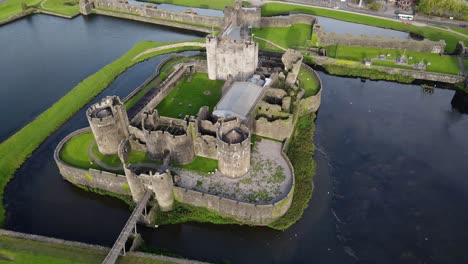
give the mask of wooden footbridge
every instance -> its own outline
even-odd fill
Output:
[[[102,263],[105,264],[112,264],[116,263],[117,259],[121,255],[125,256],[126,252],[126,248],[125,248],[127,240],[132,236],[135,237],[137,236],[137,232],[136,225],[139,220],[143,217],[146,217],[147,213],[147,204],[152,194],[152,190],[147,190],[142,200],[138,204],[135,208],[132,213],[118,237],[110,252],[108,254]],[[134,247],[132,245],[131,249]]]

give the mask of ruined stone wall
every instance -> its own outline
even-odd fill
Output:
[[[405,40],[394,38],[373,37],[363,36],[340,35],[332,33],[330,34],[324,33],[319,24],[315,24],[313,30],[313,34],[317,34],[319,41],[318,45],[320,46],[339,45],[354,46],[371,47],[406,50],[411,50],[419,52],[428,52],[437,53],[444,52],[446,44],[444,40],[441,40],[437,42],[428,40],[426,39],[422,41],[412,40]]]
[[[302,68],[307,71],[315,78],[318,83],[319,87],[319,90],[316,95],[303,98],[299,101],[299,106],[297,110],[295,111],[301,111],[300,115],[301,115],[307,112],[308,113],[316,112],[319,109],[321,102],[322,89],[323,85],[322,81],[320,77],[311,67],[304,63],[302,63]]]
[[[293,15],[278,17],[262,17],[261,19],[260,26],[263,27],[287,27],[291,26],[295,24],[308,24],[312,26],[315,22],[317,20],[316,17],[310,15],[302,14],[291,14]]]
[[[235,80],[244,80],[254,74],[258,64],[258,46],[257,42],[239,41],[238,42],[226,39],[222,40],[215,37],[206,37],[206,45],[208,65],[208,75],[211,80],[226,80],[230,74]]]
[[[191,162],[194,158],[193,141],[191,136],[189,133],[182,135],[178,135],[176,136],[164,131],[144,131],[145,135],[145,142],[147,147],[148,153],[151,157],[158,159],[163,159],[165,152],[170,151],[170,156],[171,162],[174,162],[178,164],[186,164]]]
[[[291,114],[287,119],[279,119],[272,121],[268,121],[265,117],[261,117],[253,121],[253,130],[255,134],[264,137],[280,140],[284,140],[292,135],[293,128],[293,119]]]
[[[144,116],[144,113],[152,110],[170,93],[177,83],[177,82],[181,80],[184,75],[186,71],[185,67],[181,66],[178,68],[166,78],[166,80],[161,84],[158,92],[154,96],[146,105],[146,106],[139,111],[134,117],[131,121],[132,124],[139,124]]]
[[[124,12],[134,13],[144,17],[166,20],[170,20],[177,21],[184,23],[190,23],[200,25],[220,27],[224,26],[224,19],[216,17],[204,16],[189,13],[175,12],[165,10],[161,10],[153,8],[149,8],[144,6],[137,6],[110,0],[93,0],[95,8],[104,8],[116,10]]]
[[[234,3],[234,6],[226,6],[224,10],[224,25],[226,26],[230,24],[237,25],[251,26],[257,28],[261,26],[261,8],[254,7],[250,8],[244,8],[239,5],[239,3]]]

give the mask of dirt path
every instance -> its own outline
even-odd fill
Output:
[[[151,48],[137,55],[132,59],[133,61],[139,58],[144,55],[154,52],[172,48],[183,47],[192,46],[201,47],[205,47],[206,45],[205,43],[197,42],[181,42],[183,43],[178,43],[166,45],[154,48]]]

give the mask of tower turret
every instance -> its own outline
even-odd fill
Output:
[[[251,139],[250,130],[245,125],[241,124],[241,121],[238,117],[234,119],[221,121],[217,133],[217,144],[218,164],[218,168],[222,175],[231,178],[238,178],[243,176],[250,170],[250,157],[251,149],[250,145]]]
[[[110,96],[105,98],[100,102],[93,105],[87,110],[87,117],[97,145],[99,150],[103,154],[115,154],[117,153],[120,142],[129,136],[129,132],[128,128],[129,124],[129,120],[124,105],[117,96]]]

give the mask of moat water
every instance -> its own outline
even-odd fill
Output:
[[[324,86],[321,107],[317,116],[315,133],[317,172],[314,181],[316,187],[310,204],[300,221],[287,231],[280,232],[260,227],[226,226],[192,223],[160,227],[156,229],[140,227],[144,240],[153,247],[162,248],[184,257],[215,262],[226,260],[237,263],[467,263],[468,257],[465,247],[468,237],[464,231],[468,217],[468,161],[468,141],[465,136],[468,129],[468,116],[452,110],[450,102],[455,91],[436,89],[433,94],[424,94],[419,86],[337,77],[320,73]],[[53,151],[60,140],[69,133],[88,124],[82,109],[42,144],[18,171],[4,192],[7,215],[6,228],[19,231],[111,246],[130,214],[126,205],[118,200],[83,191],[62,180],[52,157]],[[23,72],[21,81],[26,83],[21,93],[7,93],[8,101],[1,96],[8,109],[23,108],[18,114],[1,111],[7,123],[15,122],[19,115],[25,124],[30,120],[29,112],[44,109],[73,86],[77,81],[52,90],[50,86],[56,82],[68,82],[70,77],[67,66],[74,64],[76,74],[82,79],[96,70],[78,71],[89,66],[88,60],[100,60],[101,66],[123,54],[133,43],[128,34],[143,35],[150,29],[157,32],[163,28],[102,17],[76,20],[65,20],[42,16],[35,16],[0,28],[0,39],[5,40],[10,26],[17,32],[59,25],[53,33],[58,35],[85,27],[94,42],[104,41],[104,44],[91,44],[91,38],[76,39],[75,48],[97,45],[103,49],[72,60],[58,57],[54,49],[48,51],[50,34],[23,34],[22,42],[44,41],[42,52],[48,54],[49,60],[32,57],[24,58],[23,50],[14,54],[25,63],[18,68],[13,60],[11,66],[2,68],[2,78]],[[94,102],[105,96],[115,94],[123,97],[142,82],[167,55],[162,55],[134,66],[116,79]],[[23,77],[41,67],[51,72],[43,79]],[[114,33],[122,37],[122,50],[109,55],[104,47],[121,44]],[[43,101],[50,97],[55,99],[34,108],[28,108],[31,101]],[[99,34],[92,27],[100,27],[102,23],[115,25]],[[23,96],[28,92],[34,92],[39,86],[43,91],[34,96]],[[180,38],[193,38],[193,35],[177,32]],[[155,34],[154,40],[166,40],[167,36]],[[131,28],[127,35],[114,32]],[[79,22],[78,29],[67,27]],[[1,57],[13,56],[2,51]],[[15,97],[26,97],[27,102]],[[67,54],[73,55],[74,50],[70,49]],[[10,47],[10,53],[17,50]],[[113,36],[108,40],[106,34]]]

